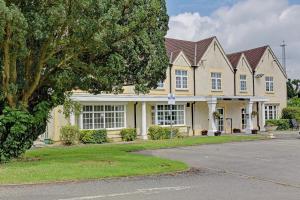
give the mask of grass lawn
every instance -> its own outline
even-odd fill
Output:
[[[142,141],[131,144],[115,144],[93,145],[81,145],[69,147],[53,147],[30,150],[26,152],[24,158],[0,165],[0,184],[40,183],[48,182],[77,180],[98,179],[102,178],[144,175],[172,172],[187,170],[188,166],[184,163],[160,158],[135,154],[129,152],[141,150],[165,148],[206,144],[211,144],[262,139],[266,137],[258,136],[221,136],[219,137],[192,137],[181,139],[177,139],[157,141]]]

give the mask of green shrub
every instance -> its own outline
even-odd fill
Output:
[[[87,144],[100,144],[104,143],[108,141],[107,136],[107,131],[105,130],[84,130],[80,131],[80,136],[79,138],[82,143]]]
[[[300,98],[296,97],[294,97],[288,100],[288,107],[300,107]]]
[[[62,127],[60,131],[60,139],[62,140],[63,144],[67,145],[71,145],[76,144],[77,140],[78,141],[80,133],[79,128],[76,126],[67,125],[63,127]]]
[[[295,120],[300,121],[300,107],[286,107],[288,108],[284,108],[282,111],[282,118],[285,119],[297,119]]]
[[[266,123],[267,126],[278,126],[277,130],[289,130],[287,129],[291,128],[290,120],[288,119],[279,119],[277,120],[267,120]]]
[[[157,140],[166,139],[170,139],[171,137],[171,128],[169,127],[152,126],[151,126],[148,130],[148,136],[149,136],[151,140]],[[181,137],[180,133],[179,135],[179,130],[175,128],[174,127],[172,131],[173,133],[172,137]]]
[[[132,128],[125,128],[127,129],[122,129],[120,133],[121,137],[123,141],[132,141],[136,140],[137,136],[136,129]]]

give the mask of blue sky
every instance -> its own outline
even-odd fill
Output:
[[[169,15],[176,15],[180,13],[187,12],[198,12],[202,15],[211,15],[209,14],[220,7],[225,6],[231,6],[236,3],[243,0],[167,0],[167,6]],[[290,5],[291,4],[300,4],[300,0],[289,0]]]

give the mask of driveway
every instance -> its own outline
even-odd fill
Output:
[[[214,200],[218,199],[227,200],[239,199],[246,200],[258,199],[269,200],[300,200],[300,139],[293,137],[290,138],[261,141],[208,145],[141,152],[145,154],[157,156],[183,161],[189,164],[193,168],[190,172],[170,175],[130,178],[116,179],[97,181],[52,184],[25,186],[12,186],[0,187],[0,199],[7,200],[66,200],[107,199],[111,200],[118,199],[139,200],[143,199],[156,200],[197,200],[201,199],[210,200]]]

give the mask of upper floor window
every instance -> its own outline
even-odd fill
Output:
[[[125,128],[125,106],[123,105],[85,105],[87,106],[83,106],[82,117],[82,129],[87,129],[94,130],[92,129],[121,128]]]
[[[189,88],[187,86],[187,81],[188,77],[187,72],[186,70],[177,70],[175,71],[176,79],[176,89],[185,89]]]
[[[268,77],[265,77],[266,85],[266,91],[269,92],[273,92],[274,90],[274,78],[270,76],[266,76]]]
[[[247,79],[246,75],[240,75],[240,91],[247,91]]]
[[[265,108],[265,119],[268,120],[277,119],[278,117],[278,106],[274,105],[266,105]]]
[[[164,82],[163,81],[159,81],[157,85],[158,85],[157,88],[158,89],[163,89],[164,87]]]
[[[222,83],[221,73],[211,73],[212,86],[212,90],[221,90],[222,88],[221,81]]]

